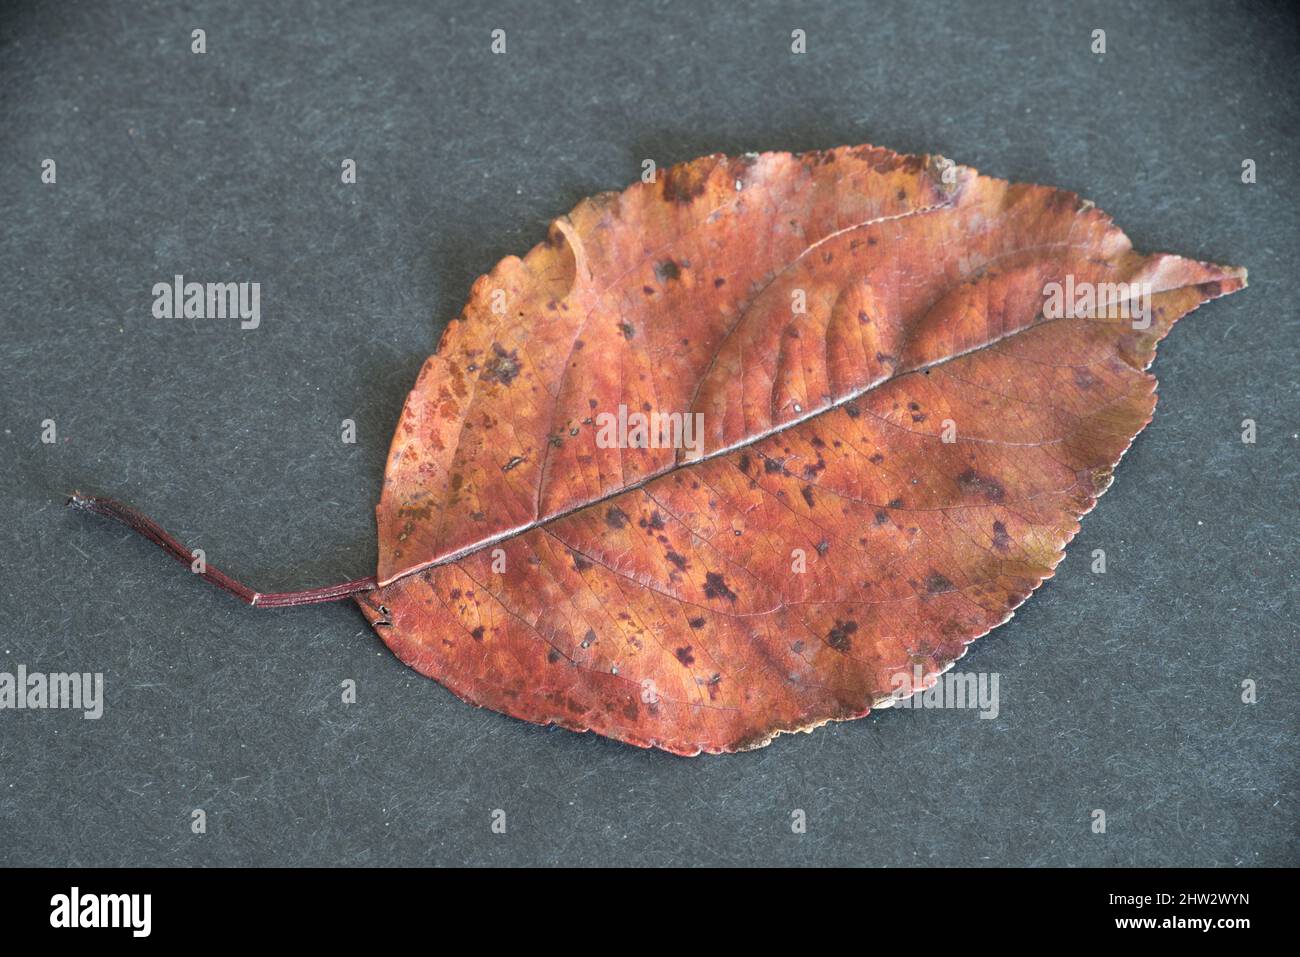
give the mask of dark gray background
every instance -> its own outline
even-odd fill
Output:
[[[1297,863],[1296,669],[1297,419],[1297,27],[1284,5],[1141,3],[539,4],[8,3],[0,17],[1,365],[0,670],[104,671],[107,711],[98,723],[67,712],[0,712],[0,863],[17,864],[767,863],[1251,865]],[[398,663],[349,603],[283,611],[252,610],[198,581],[126,530],[61,508],[73,487],[137,504],[216,563],[265,591],[307,587],[374,571],[374,506],[394,419],[421,363],[479,272],[543,239],[546,222],[587,194],[631,183],[648,157],[663,165],[714,151],[815,148],[862,142],[944,154],[998,176],[1072,188],[1113,214],[1138,246],[1249,267],[1251,288],[1184,319],[1159,352],[1160,407],[1057,573],[1010,623],[977,642],[959,668],[1001,674],[1002,713],[888,711],[738,756],[685,760],[478,711]],[[175,275],[262,283],[262,326],[151,318],[152,284]],[[508,29],[508,54],[489,53],[492,28]],[[208,54],[189,53],[192,28],[207,29]],[[339,183],[343,157],[358,161],[357,185]],[[808,53],[790,54],[791,29],[807,30]],[[357,420],[358,444],[340,443],[342,418]],[[1258,705],[1239,701],[1244,678],[1259,682]],[[44,157],[58,161],[57,185],[39,182]],[[1258,444],[1240,442],[1242,418],[1258,421]],[[1258,162],[1258,184],[1239,182],[1243,158]],[[340,704],[343,679],[357,680],[359,703]],[[1108,574],[1090,573],[1092,549],[1108,552]],[[1089,51],[1092,29],[1107,30],[1106,56]],[[58,444],[39,442],[44,418],[57,420]],[[808,834],[790,832],[793,808],[808,812]],[[190,810],[202,807],[209,833],[191,834]],[[1093,808],[1107,811],[1107,834],[1090,833]],[[505,836],[488,828],[494,808],[508,812]]]

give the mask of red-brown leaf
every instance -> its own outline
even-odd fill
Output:
[[[546,242],[480,278],[411,392],[395,435],[379,508],[379,589],[357,599],[380,635],[401,659],[469,701],[519,717],[685,754],[755,748],[779,733],[861,716],[892,699],[896,676],[919,665],[930,683],[976,639],[998,625],[1048,576],[1155,404],[1155,378],[1144,372],[1172,323],[1204,301],[1244,287],[1245,271],[1163,255],[1139,255],[1104,213],[1064,191],[985,178],[968,168],[864,146],[807,154],[703,158],[661,173],[659,182],[591,198],[551,225]],[[598,448],[596,417],[619,409],[703,413],[703,459],[686,450]],[[1070,278],[1076,284],[1151,283],[1150,328],[1099,311],[1077,318],[1044,318],[1044,287]],[[791,312],[796,291],[803,291],[807,314]],[[956,442],[942,441],[945,421],[956,427]],[[807,571],[791,570],[800,549]]]

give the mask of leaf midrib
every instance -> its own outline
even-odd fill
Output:
[[[377,584],[381,589],[419,572],[453,563],[498,543],[550,524],[584,509],[596,506],[647,486],[652,482],[680,470],[685,470],[754,445],[770,437],[832,412],[891,382],[919,374],[995,346],[1031,330],[1064,321],[1094,321],[1091,316],[1082,317],[1066,315],[1035,321],[970,348],[924,363],[902,372],[896,372],[868,384],[825,406],[687,462],[675,461],[666,468],[600,496],[565,507],[543,518],[536,519],[493,535],[440,557],[414,566]],[[1203,283],[1186,283],[1152,290],[1150,296],[1160,295]],[[1098,304],[1096,310],[1107,310],[1132,300],[1132,295]],[[1226,272],[1203,282],[1212,282],[1234,277]]]

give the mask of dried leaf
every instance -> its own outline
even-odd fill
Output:
[[[475,705],[685,755],[760,747],[777,734],[861,716],[892,701],[900,678],[920,666],[927,686],[1048,578],[1127,447],[1153,415],[1155,379],[1144,372],[1172,323],[1202,302],[1244,287],[1246,271],[1162,255],[1140,256],[1104,213],[1066,191],[981,177],[971,169],[865,146],[799,155],[710,156],[666,171],[657,182],[591,198],[551,225],[546,242],[481,277],[409,396],[393,441],[378,518],[380,588],[357,599],[383,639],[403,661]],[[598,425],[620,408],[648,413],[703,413],[703,448],[602,448]],[[1064,316],[1051,312],[1051,284],[1061,283]]]
[[[761,747],[777,734],[853,718],[934,684],[975,639],[1003,622],[1051,573],[1136,434],[1152,419],[1156,380],[1145,372],[1173,323],[1203,302],[1245,287],[1246,270],[1138,252],[1102,212],[1069,192],[991,179],[937,157],[909,157],[866,146],[813,153],[707,157],[667,170],[660,181],[590,198],[551,225],[546,242],[481,277],[408,398],[392,444],[378,516],[380,550],[377,576],[301,592],[259,593],[210,565],[192,570],[251,605],[281,607],[355,597],[383,640],[405,662],[468,701],[519,717],[687,755]],[[74,494],[68,504],[122,521],[189,566],[195,554],[146,516],[112,499]]]

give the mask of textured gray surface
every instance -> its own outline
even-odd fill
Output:
[[[1296,694],[1297,390],[1297,24],[1277,8],[1200,3],[755,5],[745,10],[688,4],[436,5],[163,3],[8,5],[0,16],[0,275],[4,290],[0,332],[0,670],[104,671],[107,702],[99,722],[64,712],[0,712],[0,862],[34,864],[450,863],[1297,864]],[[374,571],[373,506],[395,417],[422,361],[477,274],[542,239],[546,222],[587,194],[632,182],[647,156],[662,165],[715,151],[812,148],[860,142],[946,154],[994,175],[1073,188],[1113,214],[1138,246],[1249,267],[1252,286],[1183,320],[1159,352],[1160,407],[1057,573],[1010,623],[977,642],[959,668],[1001,674],[1001,713],[888,711],[738,756],[686,760],[519,722],[463,704],[389,655],[352,605],[253,611],[195,580],[127,531],[60,507],[72,487],[128,499],[229,570],[266,591],[322,584]],[[152,284],[175,275],[262,283],[262,328],[151,317]],[[493,27],[508,29],[507,55],[488,52]],[[339,183],[341,158],[358,160],[357,185]],[[189,53],[192,28],[207,29],[208,54]],[[791,29],[807,30],[808,54],[789,53]],[[1259,183],[1240,183],[1242,158],[1257,160]],[[357,420],[357,445],[339,442],[342,418]],[[190,833],[191,809],[206,809],[208,834]],[[58,161],[57,185],[39,182],[44,157]],[[1242,418],[1258,421],[1258,444],[1240,442]],[[1090,573],[1092,549],[1108,552],[1108,574]],[[1258,681],[1259,703],[1240,703],[1244,678]],[[358,704],[339,703],[345,678],[358,682]],[[1107,810],[1107,834],[1090,833],[1093,808]],[[1107,30],[1107,55],[1088,50],[1096,27]],[[793,808],[808,812],[808,833],[791,833]],[[40,443],[45,418],[57,421],[58,443]],[[488,828],[495,808],[507,811],[507,834]]]

